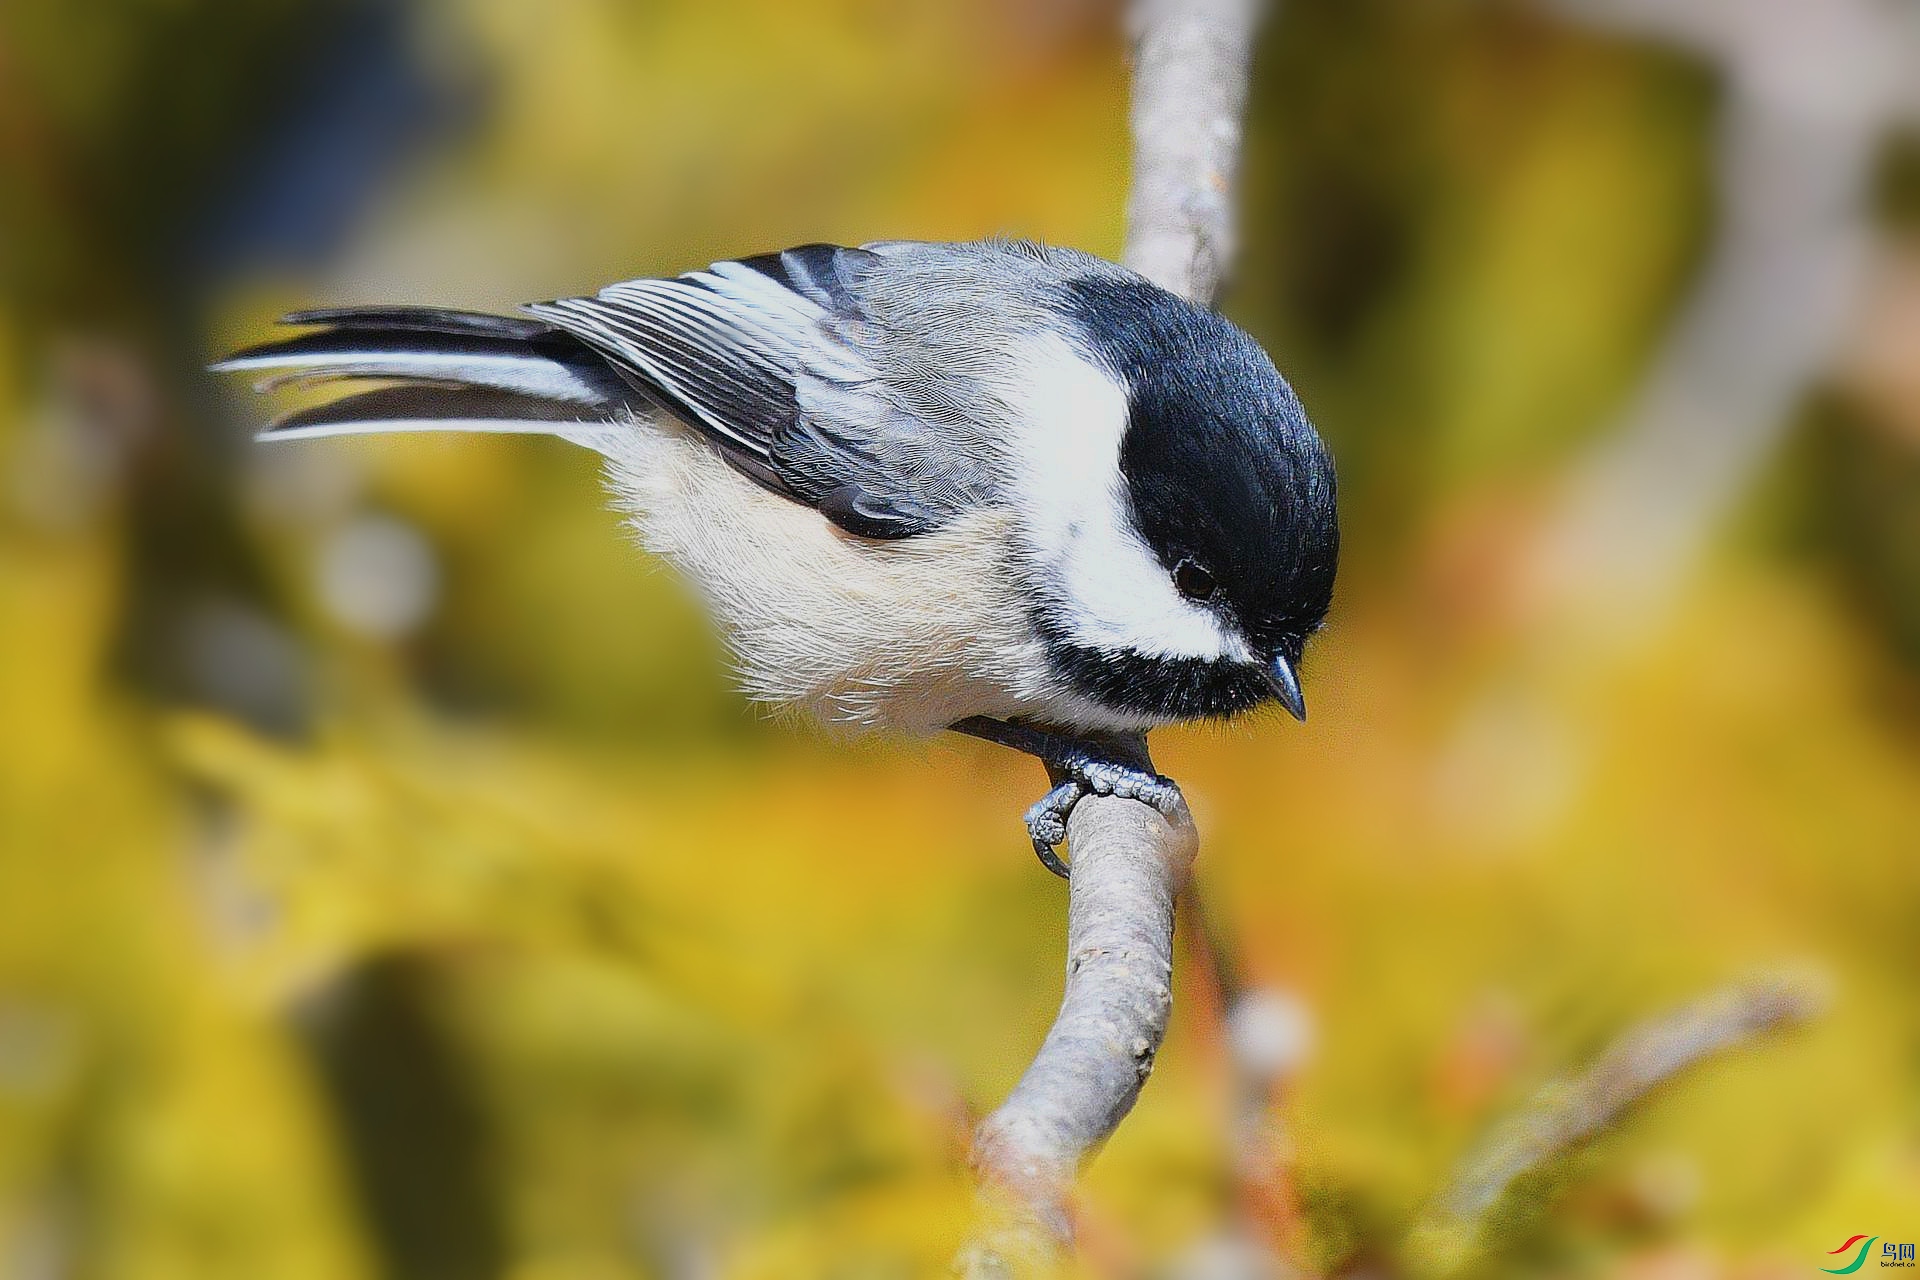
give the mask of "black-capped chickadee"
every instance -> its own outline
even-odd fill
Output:
[[[430,429],[551,433],[604,456],[613,493],[650,547],[693,581],[729,635],[749,695],[841,725],[929,733],[951,728],[1033,753],[1049,765],[1059,783],[1026,817],[1037,852],[1052,869],[1070,806],[1089,790],[1172,804],[1174,784],[1148,770],[1137,734],[1171,722],[1235,716],[1272,700],[1304,719],[1297,663],[1329,608],[1338,551],[1334,470],[1298,399],[1261,348],[1230,321],[1086,253],[1013,241],[804,246],[666,279],[639,279],[502,317],[416,306],[301,311],[283,321],[312,331],[238,352],[213,367],[274,374],[262,386],[345,378],[389,384],[282,416],[262,433],[267,440]]]

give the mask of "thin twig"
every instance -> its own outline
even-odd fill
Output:
[[[1197,849],[1197,835],[1184,805],[1171,819],[1137,801],[1091,796],[1076,805],[1067,828],[1072,857],[1066,990],[1060,1012],[1034,1061],[1005,1103],[981,1124],[973,1157],[990,1205],[985,1226],[958,1262],[963,1275],[991,1276],[1057,1260],[1071,1238],[1070,1193],[1077,1170],[1129,1112],[1159,1050],[1170,1012],[1174,905]],[[1126,264],[1183,297],[1210,302],[1231,255],[1232,191],[1258,6],[1255,0],[1137,0],[1132,14],[1134,171]]]
[[[1226,1110],[1225,1123],[1231,1156],[1232,1215],[1215,1232],[1202,1238],[1170,1272],[1173,1276],[1242,1277],[1306,1274],[1297,1260],[1303,1226],[1294,1179],[1294,1146],[1282,1118],[1286,1095],[1311,1049],[1312,1027],[1308,1008],[1293,994],[1278,987],[1247,982],[1235,960],[1238,949],[1218,912],[1210,911],[1197,885],[1177,903],[1177,930],[1184,942],[1188,1019],[1199,1018],[1220,1046]]]
[[[1825,1009],[1827,998],[1824,984],[1804,976],[1775,976],[1752,979],[1627,1029],[1581,1074],[1546,1086],[1521,1112],[1498,1125],[1483,1143],[1468,1154],[1423,1227],[1431,1245],[1437,1236],[1452,1241],[1448,1252],[1459,1255],[1479,1239],[1489,1215],[1516,1181],[1591,1140],[1665,1083],[1707,1059],[1744,1046],[1760,1036],[1807,1022]]]

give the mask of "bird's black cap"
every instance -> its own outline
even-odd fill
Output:
[[[1322,624],[1330,606],[1340,544],[1332,461],[1297,397],[1260,346],[1227,319],[1137,278],[1100,276],[1077,279],[1066,285],[1066,305],[1102,359],[1129,388],[1129,420],[1119,460],[1135,525],[1160,562],[1188,594],[1222,613],[1259,653],[1261,667],[1174,659],[1191,666],[1167,689],[1163,670],[1158,694],[1142,691],[1135,680],[1132,697],[1182,701],[1167,711],[1206,715],[1230,714],[1276,698],[1303,718],[1297,682],[1291,680],[1307,638]]]

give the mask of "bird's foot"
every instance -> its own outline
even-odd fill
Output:
[[[1024,821],[1036,855],[1047,869],[1063,879],[1070,878],[1070,869],[1055,850],[1065,842],[1067,819],[1074,805],[1088,793],[1088,788],[1078,780],[1070,779],[1059,783],[1025,812]]]
[[[1032,754],[1046,765],[1056,785],[1026,812],[1024,820],[1036,854],[1044,866],[1062,878],[1069,878],[1069,868],[1055,850],[1065,841],[1067,820],[1074,806],[1089,794],[1139,800],[1172,817],[1183,801],[1176,782],[1153,771],[1142,736],[1104,740],[1083,739],[977,716],[953,725],[954,730]]]

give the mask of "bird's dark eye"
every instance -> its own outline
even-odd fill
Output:
[[[1189,599],[1203,601],[1212,597],[1216,588],[1214,576],[1208,569],[1191,559],[1181,559],[1173,570],[1174,583],[1182,595]]]

